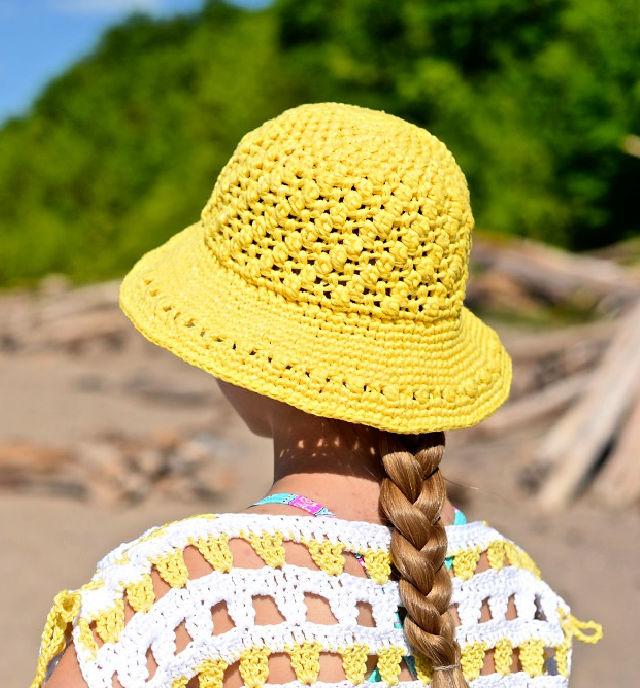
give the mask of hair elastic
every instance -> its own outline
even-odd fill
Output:
[[[432,667],[434,671],[441,671],[450,670],[454,669],[461,668],[461,663],[456,663],[447,665],[435,666]]]

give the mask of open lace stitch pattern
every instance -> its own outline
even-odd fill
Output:
[[[242,514],[200,515],[149,530],[138,539],[120,546],[100,561],[94,578],[80,590],[60,593],[47,620],[34,687],[41,687],[50,660],[64,649],[71,633],[84,679],[91,688],[112,688],[114,680],[123,688],[185,688],[196,676],[200,688],[222,688],[226,670],[237,662],[244,685],[250,688],[269,686],[269,657],[280,653],[288,657],[297,680],[282,685],[292,688],[312,684],[320,686],[355,686],[365,683],[369,657],[374,656],[382,684],[416,687],[430,683],[431,667],[416,656],[417,681],[399,681],[403,657],[410,653],[401,630],[395,623],[400,600],[396,581],[390,579],[389,530],[379,525],[328,518]],[[572,635],[593,643],[602,632],[596,623],[579,624],[564,601],[542,579],[530,555],[481,521],[464,525],[447,527],[453,576],[452,604],[459,619],[456,635],[462,649],[463,672],[473,688],[566,688],[570,668]],[[243,539],[264,562],[263,568],[234,568],[231,540]],[[319,660],[325,652],[340,655],[345,680],[337,683],[323,683]],[[325,599],[337,623],[314,623],[308,619],[305,597],[310,595]],[[256,625],[254,602],[257,597],[270,597],[283,620],[279,623]],[[317,569],[287,563],[284,544],[289,541],[305,545]],[[184,558],[185,547],[195,547],[211,568],[208,574],[191,579]],[[348,552],[362,554],[368,578],[347,574],[343,566]],[[222,632],[214,627],[212,610],[223,604],[232,624]],[[166,594],[156,597],[151,576],[154,570],[168,586]],[[496,672],[489,676],[479,676],[488,651],[492,651]],[[359,624],[359,604],[370,607],[374,626]],[[176,629],[185,629],[190,641],[179,651],[176,646]],[[485,552],[490,568],[476,571],[481,554]],[[125,624],[125,600],[135,612]],[[482,605],[488,606],[491,618],[481,621]],[[515,604],[516,618],[507,618],[508,604]],[[148,655],[152,652],[155,671],[149,672]]]
[[[146,338],[214,376],[320,416],[336,417],[394,432],[415,434],[474,425],[497,409],[507,398],[511,377],[511,362],[496,333],[463,306],[473,222],[466,179],[445,145],[427,131],[387,113],[339,103],[312,103],[289,109],[244,136],[216,180],[211,196],[197,221],[142,257],[121,283],[120,302],[123,311]]]

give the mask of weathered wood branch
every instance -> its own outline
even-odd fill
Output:
[[[616,327],[616,321],[606,319],[540,332],[519,332],[501,331],[501,338],[513,360],[519,363],[525,363],[538,360],[544,357],[565,353],[575,348],[591,348],[600,350],[605,347]]]
[[[640,390],[640,301],[622,320],[598,367],[577,404],[559,420],[543,443],[535,462],[542,471],[552,469],[538,497],[540,505],[547,510],[554,510],[565,506],[581,486],[602,455],[614,434],[619,428],[629,408]]]
[[[638,276],[612,262],[583,255],[572,254],[566,251],[525,240],[504,244],[479,238],[474,244],[471,260],[482,269],[505,273],[532,291],[553,302],[571,301],[584,302],[593,300],[597,303],[606,298],[610,304],[623,304],[635,299],[640,293],[640,280]]]
[[[484,421],[479,427],[479,433],[491,435],[509,431],[519,426],[536,421],[550,414],[564,409],[583,391],[590,378],[590,373],[579,373],[570,377],[560,380],[505,406],[494,415]]]
[[[601,474],[595,484],[595,491],[597,495],[607,506],[620,509],[630,506],[634,502],[640,500],[640,398],[637,398],[633,409],[620,433],[611,455],[608,459]]]

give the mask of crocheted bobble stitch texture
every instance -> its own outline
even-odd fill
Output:
[[[203,213],[208,246],[222,264],[235,270],[249,283],[263,286],[295,302],[315,304],[337,311],[366,313],[373,316],[427,321],[457,315],[463,303],[472,220],[466,180],[447,148],[428,132],[392,115],[355,106],[332,103],[302,106],[286,112],[246,135],[221,173]]]
[[[219,176],[200,220],[141,258],[122,283],[119,303],[145,337],[223,380],[278,400],[312,414],[362,423],[393,432],[412,434],[471,426],[497,409],[508,396],[512,364],[496,333],[463,306],[472,220],[466,180],[445,146],[428,132],[390,114],[338,103],[317,103],[288,110],[246,135]]]
[[[134,542],[120,546],[101,561],[93,580],[79,590],[58,595],[43,636],[41,659],[33,686],[40,686],[51,657],[62,650],[70,627],[84,678],[91,688],[111,688],[114,675],[123,688],[179,688],[198,675],[201,687],[222,688],[225,669],[237,663],[245,686],[260,688],[269,682],[269,657],[285,653],[297,678],[291,687],[319,682],[321,654],[333,653],[341,657],[345,681],[329,685],[347,688],[364,683],[368,658],[374,656],[383,684],[419,687],[432,681],[430,665],[416,657],[417,682],[399,680],[404,655],[409,651],[401,628],[394,625],[400,600],[396,581],[390,580],[389,531],[385,527],[326,518],[226,515],[196,517],[152,529]],[[586,637],[563,600],[542,581],[536,565],[525,552],[491,528],[480,522],[448,528],[448,555],[453,557],[453,603],[460,621],[456,634],[461,646],[463,672],[473,688],[493,686],[498,675],[500,688],[566,688],[570,665],[572,635]],[[229,542],[238,538],[248,543],[265,564],[261,569],[235,567]],[[307,618],[306,596],[323,597],[335,618],[336,624],[316,623]],[[318,570],[287,563],[283,545],[287,541],[305,544]],[[255,621],[254,599],[270,597],[280,613],[281,623],[259,624]],[[195,547],[211,568],[211,573],[191,579],[183,555],[187,546]],[[363,553],[369,579],[345,572],[345,553]],[[222,603],[233,625],[221,630],[212,619],[212,610]],[[360,625],[358,603],[370,606],[375,626]],[[486,653],[493,651],[496,675],[480,676]],[[154,570],[168,586],[167,593],[157,597],[150,577]],[[178,651],[176,631],[184,627],[190,641]],[[486,551],[490,569],[476,571],[481,553]],[[515,603],[517,618],[507,618],[509,602]],[[125,624],[125,601],[135,613]],[[488,605],[490,620],[481,619],[482,605]],[[158,666],[149,673],[149,652]]]

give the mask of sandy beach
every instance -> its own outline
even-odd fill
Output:
[[[159,497],[152,492],[137,505],[111,505],[30,489],[0,491],[0,608],[2,616],[0,627],[0,670],[5,688],[20,688],[28,685],[34,666],[41,629],[53,595],[62,588],[74,588],[91,577],[96,560],[119,543],[134,538],[149,526],[196,513],[230,511],[241,508],[264,492],[271,478],[271,449],[268,442],[251,436],[232,413],[209,376],[132,336],[125,346],[113,350],[97,347],[74,353],[49,351],[0,355],[0,377],[3,381],[0,433],[3,442],[25,440],[50,447],[82,440],[110,431],[133,436],[196,424],[210,429],[221,440],[218,461],[232,471],[231,487],[213,499],[187,503]],[[543,517],[515,478],[545,431],[544,425],[487,439],[473,430],[450,433],[443,469],[450,483],[452,498],[464,507],[471,519],[484,519],[523,546],[539,564],[547,581],[566,599],[579,619],[594,618],[605,625],[605,637],[595,648],[576,643],[572,684],[578,688],[633,685],[639,666],[628,645],[635,631],[640,580],[635,543],[640,539],[640,519],[636,510],[619,513],[602,510],[587,493],[567,513]]]

